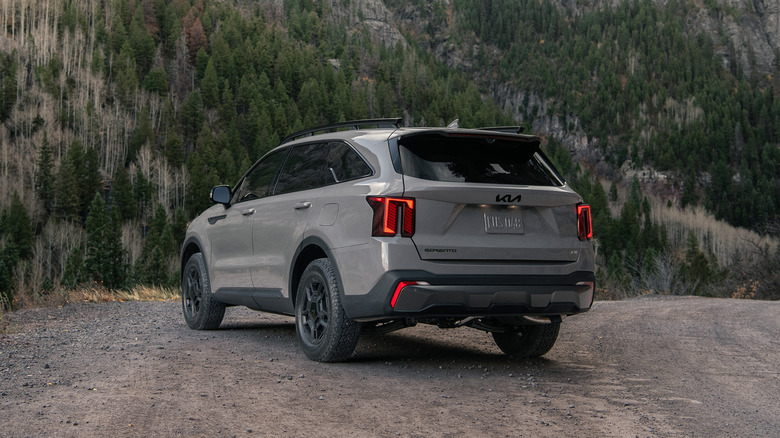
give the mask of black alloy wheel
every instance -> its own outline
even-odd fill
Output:
[[[226,305],[212,299],[208,274],[202,254],[196,252],[188,261],[183,271],[181,288],[182,292],[182,309],[184,318],[189,328],[200,330],[209,330],[218,328],[224,316]]]
[[[329,259],[318,259],[311,262],[304,271],[298,287],[296,301],[296,331],[304,353],[311,359],[322,362],[332,362],[345,360],[351,356],[358,341],[360,333],[360,325],[348,318],[342,306],[335,274]]]

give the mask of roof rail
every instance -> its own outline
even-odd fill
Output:
[[[325,125],[296,132],[284,138],[280,144],[284,144],[298,138],[309,136],[321,131],[332,132],[342,128],[347,128],[350,130],[356,130],[368,126],[379,128],[398,129],[403,118],[378,118],[376,119],[368,119],[343,122],[327,125]]]
[[[501,132],[506,133],[519,134],[524,131],[524,127],[520,126],[498,126],[496,127],[489,127],[477,128],[480,130],[484,130]]]

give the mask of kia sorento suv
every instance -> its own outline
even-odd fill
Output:
[[[384,333],[422,323],[448,328],[464,326],[489,331],[502,352],[515,357],[539,357],[554,347],[562,318],[589,310],[594,297],[594,260],[590,208],[566,183],[540,149],[540,137],[522,134],[518,127],[473,129],[399,127],[400,119],[377,119],[342,123],[295,133],[256,162],[233,188],[218,186],[211,190],[213,205],[189,224],[181,255],[182,308],[185,321],[193,329],[217,329],[227,306],[238,306],[295,317],[297,335],[304,354],[314,361],[342,361],[352,356],[361,333]]]

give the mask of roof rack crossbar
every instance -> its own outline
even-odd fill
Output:
[[[325,125],[296,132],[284,138],[280,144],[284,144],[298,138],[310,136],[315,133],[323,131],[328,132],[333,132],[342,128],[347,128],[350,130],[356,130],[361,128],[361,127],[372,126],[379,128],[394,129],[398,129],[403,118],[378,118],[376,119],[368,119],[343,122],[327,125]]]
[[[516,134],[520,134],[524,131],[524,127],[520,126],[497,126],[495,127],[489,127],[477,128],[480,130],[484,130],[500,132]]]

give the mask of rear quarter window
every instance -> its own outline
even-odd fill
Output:
[[[407,176],[434,181],[520,185],[553,186],[561,186],[565,183],[553,167],[540,151],[538,141],[528,141],[524,139],[483,137],[479,136],[461,137],[439,134],[426,134],[407,137],[399,140],[399,150],[403,172]]]

